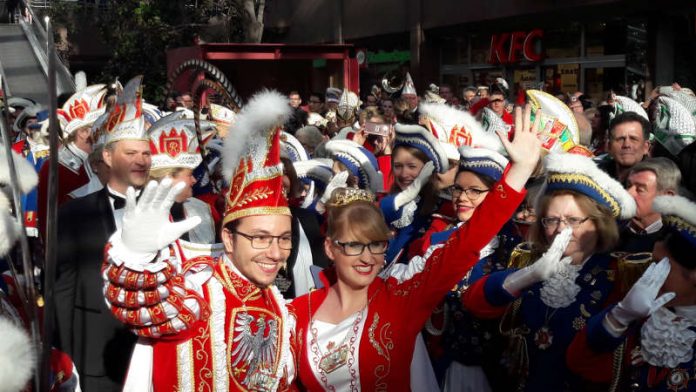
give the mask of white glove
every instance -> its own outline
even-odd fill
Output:
[[[350,174],[348,171],[342,171],[334,176],[331,180],[327,185],[325,190],[320,200],[321,204],[326,204],[329,200],[334,190],[347,187],[347,181]]]
[[[548,279],[572,261],[570,257],[566,257],[562,259],[563,254],[568,245],[572,236],[572,228],[566,227],[562,232],[558,234],[549,248],[538,260],[531,265],[526,267],[511,274],[506,278],[503,284],[503,288],[507,291],[512,294],[518,293],[522,290],[534,284]]]
[[[671,292],[666,293],[658,297],[659,292],[665,281],[670,271],[670,266],[668,258],[663,258],[659,263],[650,265],[646,270],[641,277],[631,288],[624,298],[611,311],[611,315],[623,326],[627,326],[636,321],[648,317],[655,311],[670,301],[675,297],[675,293]]]
[[[177,196],[186,185],[180,182],[173,186],[173,182],[170,178],[166,178],[159,183],[155,181],[150,181],[142,192],[140,200],[136,202],[135,190],[131,187],[127,188],[126,203],[122,227],[122,242],[124,246],[131,254],[130,256],[139,259],[133,261],[150,261],[156,256],[157,252],[176,240],[184,233],[190,230],[201,222],[200,217],[192,217],[180,222],[170,222],[170,210]]]
[[[434,170],[434,166],[433,162],[427,162],[423,167],[418,175],[408,187],[396,195],[394,199],[394,208],[397,210],[417,197],[423,185],[428,181]]]

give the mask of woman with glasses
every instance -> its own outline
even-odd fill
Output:
[[[614,286],[614,261],[609,253],[618,241],[617,219],[629,219],[635,212],[635,202],[620,184],[598,168],[590,158],[571,154],[550,154],[545,160],[547,176],[542,193],[537,202],[536,211],[540,219],[533,224],[531,234],[533,253],[539,257],[532,265],[519,269],[513,268],[491,274],[474,283],[463,295],[463,305],[477,317],[484,319],[501,319],[500,331],[511,340],[505,361],[511,365],[515,384],[528,391],[559,391],[577,388],[577,379],[570,375],[565,363],[565,353],[575,334],[580,331],[591,316],[601,311]]]
[[[376,279],[385,262],[385,254],[390,234],[380,211],[362,190],[337,190],[332,194],[327,217],[327,237],[323,247],[335,266],[323,273],[323,287],[293,301],[289,308],[297,320],[295,335],[298,380],[302,389],[314,391],[382,390],[410,391],[410,367],[416,338],[432,309],[444,295],[479,259],[479,252],[500,229],[513,213],[523,197],[525,183],[538,161],[540,144],[528,123],[516,136],[513,142],[503,141],[513,162],[508,172],[490,190],[485,200],[467,223],[451,235],[450,239],[426,256],[401,267],[405,270],[384,279]]]
[[[426,323],[426,336],[428,340],[434,367],[440,379],[444,379],[444,391],[490,391],[493,381],[504,381],[486,377],[489,368],[493,371],[500,366],[496,363],[502,350],[495,323],[475,319],[461,304],[461,295],[464,290],[484,275],[505,269],[511,250],[521,239],[510,234],[511,230],[508,224],[486,245],[480,250],[480,259],[470,271],[460,277],[460,281],[448,292],[441,303],[435,309]],[[461,155],[454,183],[449,189],[457,222],[446,230],[429,229],[424,242],[433,246],[445,242],[456,229],[470,220],[496,182],[500,180],[509,161],[500,153],[491,149],[462,146],[459,150]]]

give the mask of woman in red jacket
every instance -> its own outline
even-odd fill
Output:
[[[408,273],[384,279],[376,279],[383,265],[389,232],[379,209],[359,189],[334,192],[328,216],[328,228],[325,250],[335,266],[323,275],[325,286],[293,301],[289,309],[296,316],[295,352],[298,359],[297,375],[301,386],[311,391],[378,390],[409,391],[410,367],[415,339],[433,308],[445,294],[479,259],[479,252],[511,216],[524,196],[524,185],[538,161],[540,144],[529,123],[530,113],[528,108],[523,118],[521,110],[516,113],[521,130],[513,142],[503,141],[512,161],[511,169],[492,189],[469,222],[458,229],[447,242],[422,259],[410,261]]]

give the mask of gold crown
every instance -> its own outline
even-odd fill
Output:
[[[375,201],[375,196],[370,192],[366,190],[355,188],[338,188],[332,193],[331,198],[328,204],[329,207],[340,207],[345,206],[351,203],[359,201],[367,202],[371,203]]]

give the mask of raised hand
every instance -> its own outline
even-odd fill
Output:
[[[534,124],[531,123],[531,106],[527,105],[523,112],[521,107],[515,107],[515,130],[513,142],[509,141],[507,136],[504,132],[498,131],[498,135],[510,158],[511,166],[509,171],[506,176],[506,183],[514,189],[519,191],[523,189],[526,182],[533,172],[540,158],[541,150],[541,142],[538,137],[541,116],[537,115]]]
[[[394,208],[397,210],[417,197],[424,184],[428,182],[434,170],[434,166],[433,162],[427,162],[423,167],[418,175],[408,187],[396,195],[394,199]]]
[[[136,202],[135,190],[130,186],[127,191],[125,211],[123,221],[121,239],[124,246],[131,254],[130,256],[139,259],[134,261],[149,261],[155,256],[157,252],[176,240],[184,233],[190,230],[201,222],[200,217],[192,217],[180,222],[169,222],[170,210],[177,196],[185,186],[184,182],[173,185],[173,181],[169,178],[165,178],[159,184],[155,181],[150,181],[142,192],[140,200]]]
[[[650,265],[621,301],[610,312],[611,316],[623,326],[627,326],[633,322],[647,317],[670,301],[675,297],[675,293],[670,292],[665,293],[658,297],[659,292],[663,285],[670,271],[670,266],[668,258],[663,258],[659,263]]]
[[[557,235],[549,249],[535,262],[531,265],[509,275],[505,280],[503,287],[509,292],[514,294],[534,284],[548,279],[573,261],[568,257],[562,258],[564,252],[568,245],[572,236],[572,228],[568,227]]]

